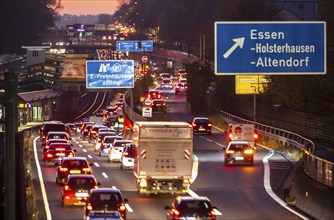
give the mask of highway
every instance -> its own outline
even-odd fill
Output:
[[[271,152],[264,148],[258,146],[255,156],[254,166],[238,166],[224,167],[222,146],[226,145],[225,135],[222,130],[214,128],[212,136],[204,135],[194,135],[194,152],[199,160],[199,165],[196,178],[189,191],[190,195],[194,196],[198,195],[207,196],[218,209],[217,219],[307,219],[291,209],[272,192],[279,192],[278,188],[283,182],[289,169],[289,162],[279,154]],[[124,198],[129,200],[127,207],[128,214],[126,219],[147,220],[166,219],[166,211],[163,206],[170,205],[175,195],[164,194],[152,195],[148,197],[138,195],[134,182],[134,176],[132,171],[120,171],[120,163],[108,163],[106,157],[99,157],[93,149],[94,144],[81,140],[79,136],[72,136],[73,147],[77,150],[76,155],[86,157],[93,165],[93,173],[102,187],[115,187],[121,190]],[[83,207],[73,207],[65,208],[61,207],[61,187],[55,184],[55,167],[45,167],[42,158],[42,150],[38,137],[35,142],[36,168],[38,178],[40,182],[39,193],[41,202],[39,202],[40,219],[83,219]],[[185,95],[171,95],[168,99],[169,110],[173,121],[191,121],[193,116],[187,111]],[[272,181],[273,188],[269,187]]]

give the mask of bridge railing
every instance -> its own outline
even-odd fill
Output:
[[[221,111],[221,117],[228,123],[249,123],[254,124],[256,129],[261,136],[276,140],[281,144],[285,146],[297,148],[304,152],[305,158],[303,166],[304,172],[312,178],[323,184],[332,188],[334,188],[334,163],[316,156],[312,153],[315,149],[315,145],[312,140],[305,138],[298,134],[285,130],[262,124],[256,122],[241,118],[223,111]]]

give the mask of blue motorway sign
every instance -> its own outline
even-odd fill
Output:
[[[326,74],[326,26],[325,22],[215,22],[215,75],[255,74],[262,75],[288,75],[303,74],[307,75],[316,74]]]
[[[116,41],[116,50],[119,51],[141,51],[152,52],[153,50],[153,41],[143,41],[137,40],[139,41]],[[138,47],[138,42],[141,42],[141,48]]]
[[[86,62],[86,88],[90,89],[109,88],[134,88],[134,61],[132,60],[91,60]]]

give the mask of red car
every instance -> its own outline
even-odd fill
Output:
[[[73,150],[70,144],[66,143],[52,143],[54,144],[50,144],[49,149],[45,152],[44,156],[45,166],[56,163],[61,161],[63,157],[74,157],[75,155],[76,150]]]
[[[89,197],[91,189],[97,189],[101,185],[96,180],[94,176],[95,175],[87,174],[82,174],[74,175],[70,174],[69,176],[68,174],[67,180],[62,190],[61,196],[62,198],[62,207],[66,207],[70,205],[85,205],[86,201]]]
[[[148,95],[147,93],[147,98],[150,98],[151,100],[156,99],[161,99],[162,97],[162,93],[159,91],[149,91]]]

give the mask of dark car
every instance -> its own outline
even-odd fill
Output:
[[[87,159],[84,157],[64,157],[61,162],[54,164],[57,166],[56,173],[56,183],[58,184],[64,184],[69,174],[92,174],[92,170],[91,166],[93,166],[93,164],[92,163],[88,163]]]
[[[187,83],[178,83],[175,88],[175,94],[184,93],[186,93],[188,89],[188,87]]]
[[[253,165],[254,152],[254,148],[251,146],[249,142],[245,141],[230,141],[228,145],[225,150],[224,155],[225,160],[224,161],[225,166],[233,164],[246,164]]]
[[[167,110],[167,105],[165,100],[161,99],[155,99],[153,100],[152,101],[152,111],[155,112],[166,112]]]
[[[212,124],[210,120],[208,118],[204,117],[195,117],[192,122],[193,130],[194,133],[206,133],[210,135],[212,134]]]
[[[85,205],[87,200],[89,197],[91,189],[96,189],[99,187],[100,183],[98,183],[93,175],[87,174],[81,174],[75,175],[69,174],[71,175],[68,175],[67,179],[61,193],[62,201],[62,207],[66,207],[70,205]]]
[[[122,197],[122,195],[119,189],[109,188],[101,188],[97,189],[92,189],[90,192],[90,196],[87,201],[85,207],[85,215],[88,216],[90,215],[88,214],[94,211],[117,211],[123,219],[126,219],[126,210],[125,203],[129,201],[128,200]]]
[[[84,140],[88,137],[90,129],[92,128],[95,123],[89,123],[84,126],[82,131],[81,132],[81,136],[83,140],[84,138]]]
[[[66,143],[52,143],[54,144],[50,144],[49,149],[45,152],[44,156],[45,166],[56,163],[61,161],[63,157],[74,157],[75,155],[76,150],[73,150],[70,144]]]
[[[178,197],[174,199],[171,206],[166,206],[165,209],[167,209],[167,219],[177,220],[178,219],[198,219],[215,220],[216,218],[216,213],[214,209],[218,209],[216,207],[212,206],[210,201],[207,197],[201,196],[197,197],[185,196],[178,196]]]
[[[147,93],[147,98],[154,99],[161,99],[162,97],[162,93],[160,91],[156,91],[152,90],[153,91],[149,91],[148,95]]]
[[[61,122],[57,121],[58,122],[44,122],[42,127],[41,128],[41,139],[44,144],[44,142],[46,137],[49,132],[52,131],[67,132],[67,129],[65,125]]]
[[[107,127],[103,125],[98,125],[96,124],[92,126],[88,132],[87,139],[88,137],[88,142],[91,143],[95,141],[95,138],[100,128],[107,128]]]
[[[45,142],[47,143],[43,145],[43,153],[44,153],[48,150],[50,145],[54,143],[69,143],[69,140],[65,139],[49,139]],[[72,143],[71,146],[73,146]]]

